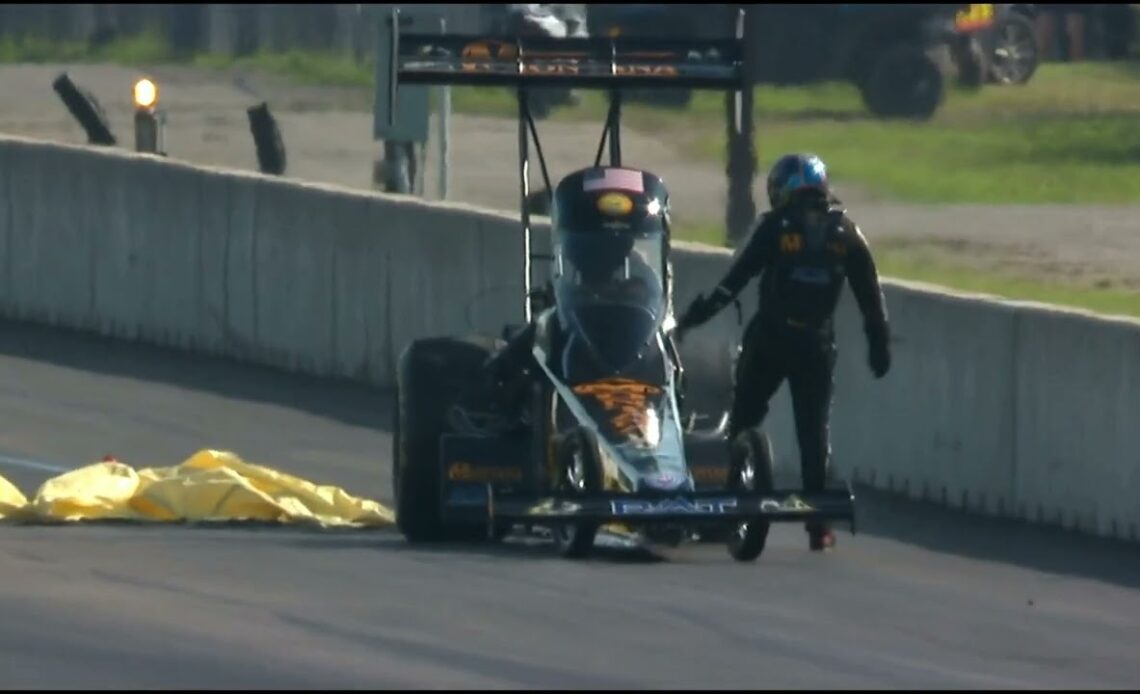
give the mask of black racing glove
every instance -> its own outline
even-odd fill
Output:
[[[698,294],[678,321],[675,331],[678,340],[682,340],[685,333],[689,330],[702,324],[715,315],[717,308],[711,298]]]
[[[869,352],[868,356],[869,366],[875,377],[880,379],[888,373],[891,365],[891,356],[889,346],[889,331],[887,326],[883,324],[878,326],[869,325],[865,326],[865,332],[868,340]]]

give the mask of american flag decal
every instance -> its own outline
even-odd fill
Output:
[[[625,169],[608,168],[587,172],[584,176],[583,190],[587,192],[598,190],[623,190],[635,193],[644,193],[643,173],[640,171]]]

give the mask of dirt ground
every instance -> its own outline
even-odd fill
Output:
[[[371,90],[292,85],[284,79],[233,71],[223,73],[178,67],[160,67],[148,73],[160,85],[160,97],[168,113],[167,148],[171,157],[212,165],[256,169],[256,156],[244,109],[265,99],[278,120],[286,142],[289,177],[370,188],[372,164],[380,145],[371,140]],[[877,198],[839,180],[840,194],[872,243],[917,244],[958,260],[973,259],[979,268],[1013,269],[1052,279],[1066,277],[1140,288],[1140,233],[1135,224],[1140,206],[910,205]],[[81,144],[85,138],[51,87],[51,82],[63,69],[101,102],[123,147],[133,147],[131,88],[140,71],[114,66],[21,65],[0,67],[0,132]],[[457,116],[451,118],[449,199],[514,211],[517,207],[516,126],[512,120]],[[658,173],[669,183],[678,222],[715,224],[723,219],[726,183],[723,168],[712,162],[686,160],[671,147],[669,133],[644,134],[627,130],[622,141],[626,161]],[[552,179],[593,160],[602,124],[538,123]],[[438,141],[433,139],[426,156],[425,177],[428,198],[438,198]],[[535,161],[531,186],[541,181]],[[763,195],[759,179],[755,195]]]

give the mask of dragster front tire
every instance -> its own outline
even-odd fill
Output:
[[[587,495],[600,492],[603,488],[603,472],[601,463],[597,457],[588,432],[578,427],[559,437],[556,448],[558,476],[555,488],[560,493]],[[601,524],[595,522],[562,524],[551,528],[557,551],[565,558],[578,559],[587,557],[592,551]]]
[[[771,442],[764,432],[754,429],[747,429],[738,435],[732,445],[728,484],[729,490],[769,493],[774,489],[773,456]],[[756,560],[763,552],[770,529],[771,522],[761,518],[751,518],[738,524],[729,537],[727,547],[730,555],[739,562],[750,562]]]

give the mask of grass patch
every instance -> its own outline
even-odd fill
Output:
[[[350,58],[342,55],[299,51],[290,51],[282,53],[259,52],[249,56],[236,57],[222,54],[201,54],[194,57],[191,62],[198,67],[213,69],[225,69],[239,67],[259,70],[289,78],[301,84],[371,88],[374,83],[374,70],[371,66],[359,64]]]
[[[980,125],[967,123],[940,125],[866,121],[849,123],[841,127],[825,122],[773,122],[763,129],[765,146],[759,157],[762,169],[770,165],[778,154],[787,151],[814,151],[828,162],[832,175],[841,181],[850,181],[884,197],[921,203],[1124,203],[1140,201],[1140,132],[1135,115],[1096,115],[1081,117],[1045,117]],[[704,135],[699,146],[702,156],[723,158],[724,141],[721,135]]]
[[[1013,300],[1030,301],[1079,308],[1103,314],[1125,315],[1140,318],[1140,290],[1110,285],[1103,281],[1061,277],[1047,282],[1034,277],[1031,271],[1015,267],[979,267],[972,262],[969,248],[954,254],[943,249],[910,243],[895,243],[885,240],[874,244],[875,257],[880,273],[885,277],[929,283],[967,292],[988,294]],[[715,246],[724,246],[723,229],[714,225],[688,225],[677,229],[677,239]]]
[[[931,283],[964,291],[989,294],[1014,300],[1030,301],[1079,308],[1102,314],[1123,315],[1140,318],[1140,292],[1119,288],[1100,288],[1084,286],[1074,282],[1046,282],[1016,275],[979,270],[950,260],[930,260],[917,253],[885,247],[876,250],[876,259],[882,274],[889,277]]]
[[[781,151],[813,150],[826,159],[836,179],[853,182],[881,196],[921,203],[1140,203],[1140,127],[1135,126],[1140,110],[1140,72],[1132,63],[1043,65],[1029,84],[1017,87],[992,87],[974,92],[952,90],[938,115],[928,123],[878,121],[859,116],[853,89],[845,107],[835,93],[834,110],[849,117],[845,123],[832,118],[786,117],[758,117],[759,160],[762,167],[770,165]],[[693,149],[697,156],[724,161],[724,133],[708,130]],[[789,115],[794,109],[793,98],[776,101]]]
[[[117,39],[95,47],[83,41],[59,41],[30,36],[16,38],[8,37],[0,40],[0,64],[65,62],[79,64],[118,64],[132,67],[177,64],[190,64],[207,69],[250,68],[286,77],[301,83],[338,86],[371,87],[374,81],[374,71],[370,65],[360,64],[348,57],[338,54],[306,51],[262,52],[240,57],[223,54],[203,53],[189,56],[176,53],[158,29],[152,29],[133,36]]]
[[[0,38],[0,63],[36,63],[62,62],[95,64],[106,63],[129,65],[172,63],[178,59],[159,30],[151,29],[133,36],[94,46],[82,41],[56,41],[33,36]]]

